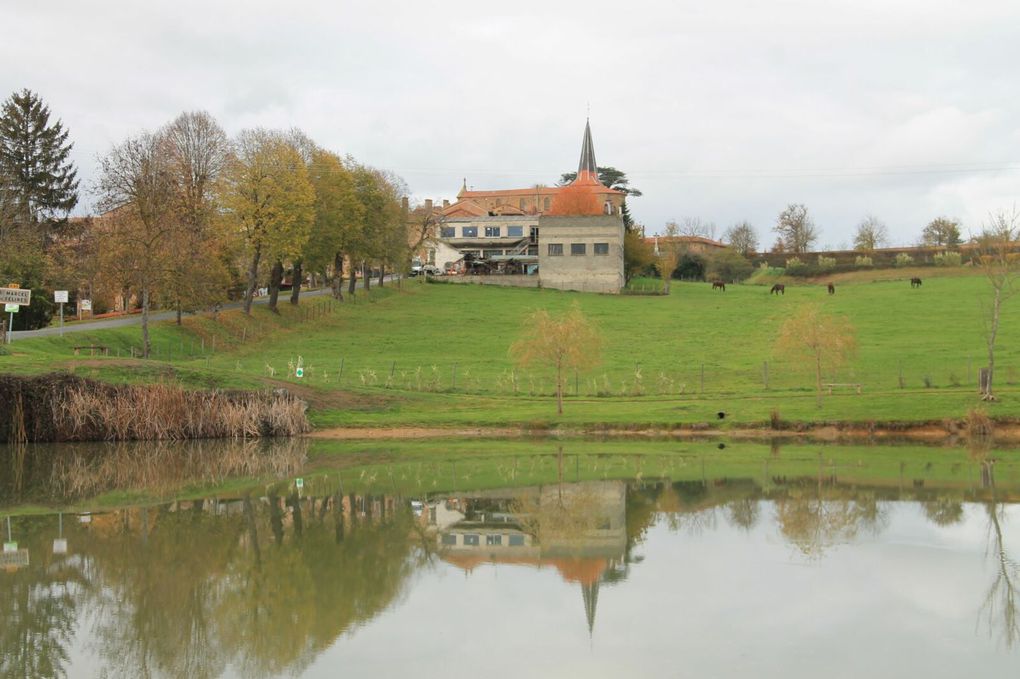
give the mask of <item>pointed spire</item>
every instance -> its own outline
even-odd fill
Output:
[[[599,582],[597,579],[594,583],[588,584],[581,583],[582,594],[590,637],[592,635],[595,622],[597,604],[599,588]]]
[[[590,127],[590,122],[587,118],[584,134],[580,159],[578,169],[578,179],[583,173],[587,172],[596,177],[598,176],[597,166],[594,151]]]

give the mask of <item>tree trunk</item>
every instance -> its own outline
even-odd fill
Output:
[[[996,339],[999,324],[1001,303],[1001,288],[996,287],[994,288],[991,312],[991,321],[987,338],[988,356],[988,378],[984,392],[982,395],[982,400],[995,400],[993,389],[994,371],[994,355]]]
[[[283,268],[282,261],[278,259],[274,264],[271,270],[269,286],[269,308],[273,313],[278,313],[278,298],[283,275]]]
[[[558,359],[557,364],[556,386],[557,390],[557,406],[559,415],[563,415],[563,387],[562,364],[561,359]]]
[[[364,286],[366,293],[370,291],[371,271],[368,262],[363,262],[362,266],[363,270],[363,276]]]
[[[332,284],[334,297],[343,302],[343,294],[342,285],[343,281],[342,277],[343,267],[343,253],[337,252],[334,257],[333,278]]]
[[[348,291],[349,295],[353,298],[356,292],[356,288],[357,274],[358,268],[354,265],[352,259],[352,266],[350,272]]]
[[[385,264],[380,264],[379,275],[379,288],[384,287]]]
[[[179,295],[176,302],[176,325],[181,326],[182,324],[182,304]]]
[[[291,305],[297,305],[299,301],[300,292],[304,274],[301,259],[295,262],[292,280],[292,289],[290,301]]]
[[[261,254],[261,246],[256,246],[255,251],[252,258],[252,262],[248,274],[248,283],[244,301],[244,314],[250,315],[257,284],[258,270]]]
[[[149,317],[149,291],[147,286],[142,288],[142,319],[141,323],[142,327],[143,345],[143,358],[149,358],[151,346],[148,323]]]

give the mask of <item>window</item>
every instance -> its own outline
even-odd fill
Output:
[[[593,249],[594,255],[609,255],[609,243],[594,243]]]
[[[507,237],[523,237],[523,226],[509,226],[507,230]]]
[[[440,234],[442,238],[456,238],[456,231],[455,227],[445,227],[441,227]]]
[[[463,544],[467,546],[475,546],[479,545],[479,534],[463,534]]]
[[[572,243],[570,247],[571,247],[571,256],[582,256],[586,255],[586,243]]]
[[[524,546],[524,535],[509,535],[509,546]]]
[[[457,536],[454,534],[443,534],[442,537],[442,545],[457,545]]]
[[[478,232],[477,227],[462,227],[462,237],[467,238],[473,238],[477,237]]]
[[[539,228],[536,226],[530,226],[530,240],[532,244],[537,244],[539,235]]]
[[[550,209],[550,199],[549,197],[545,197],[544,202],[544,210],[547,211]]]
[[[484,230],[485,237],[490,238],[496,238],[500,237],[501,232],[501,228],[497,226],[486,226]]]
[[[549,243],[548,246],[547,252],[549,256],[563,256],[563,244],[557,243]]]
[[[435,266],[436,260],[436,251],[433,247],[428,250],[428,263]]]
[[[486,536],[486,545],[502,545],[502,535],[493,535],[491,534]]]

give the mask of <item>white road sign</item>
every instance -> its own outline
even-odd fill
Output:
[[[92,304],[91,300],[84,299],[79,301],[80,311],[92,311]]]
[[[31,289],[9,288],[0,288],[0,303],[22,305],[30,305]]]
[[[17,313],[21,307],[17,304],[13,304],[9,303],[4,305],[4,313]]]
[[[55,303],[68,303],[68,291],[64,290],[58,290],[54,292],[54,298]]]

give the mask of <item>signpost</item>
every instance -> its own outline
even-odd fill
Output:
[[[63,336],[63,328],[64,316],[63,312],[64,308],[64,304],[68,302],[68,291],[64,290],[54,291],[54,301],[59,304],[60,312],[60,335]]]
[[[9,315],[9,320],[7,338],[8,343],[12,342],[13,322],[13,314],[18,312],[18,307],[24,305],[26,306],[30,304],[31,296],[31,289],[21,289],[17,283],[12,283],[5,287],[0,287],[0,303],[5,303],[5,310]]]

